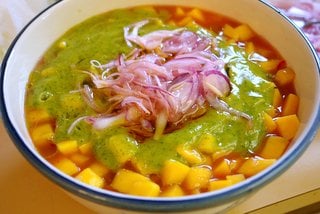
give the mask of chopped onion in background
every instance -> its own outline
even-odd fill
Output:
[[[270,3],[282,10],[284,14],[288,16],[305,34],[313,45],[319,56],[320,54],[320,0],[269,0]]]

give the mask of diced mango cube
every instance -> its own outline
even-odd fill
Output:
[[[93,154],[93,150],[92,143],[83,143],[85,144],[81,144],[78,148],[81,153],[85,155],[89,155]]]
[[[63,172],[69,175],[73,175],[79,172],[80,170],[78,166],[73,162],[70,160],[66,158],[61,158],[59,159],[55,162],[53,163],[55,167],[56,167]]]
[[[264,113],[264,123],[266,127],[267,132],[270,133],[274,132],[276,130],[277,126],[275,122],[271,116],[269,114],[265,113]]]
[[[185,194],[182,188],[178,185],[174,185],[167,187],[165,190],[164,189],[160,195],[162,197],[176,197],[185,195]]]
[[[280,86],[284,86],[294,82],[295,77],[295,73],[291,68],[287,67],[288,68],[281,69],[276,72],[275,77],[275,82]]]
[[[233,174],[235,175],[230,175],[226,176],[226,180],[232,181],[230,182],[233,184],[235,184],[245,180],[245,176],[242,174]]]
[[[262,149],[259,154],[262,157],[268,159],[277,159],[283,154],[289,143],[289,141],[285,138],[278,136],[268,136],[265,141]]]
[[[46,110],[42,109],[35,109],[27,111],[26,117],[28,122],[33,126],[38,125],[36,124],[48,123],[52,121],[53,121],[53,117],[51,117],[51,116]]]
[[[273,107],[276,108],[280,106],[281,106],[283,98],[282,100],[282,96],[278,88],[277,87],[274,91],[273,103]]]
[[[229,164],[231,171],[232,172],[236,171],[241,165],[243,161],[243,160],[242,156],[241,158],[238,158],[230,160]]]
[[[80,94],[76,93],[67,93],[69,94],[64,94],[60,99],[61,105],[65,108],[70,110],[71,109],[79,110],[85,107],[85,103],[84,103],[82,98]]]
[[[211,191],[217,190],[231,186],[233,184],[231,180],[214,180],[209,182],[208,190]]]
[[[138,146],[137,142],[129,137],[122,134],[111,136],[108,142],[108,147],[120,165],[122,165],[131,159],[137,151],[138,147]]]
[[[198,8],[196,8],[192,9],[189,13],[188,11],[188,16],[189,16],[198,21],[202,21],[201,22],[205,21],[205,18],[203,14]]]
[[[178,16],[184,16],[185,14],[184,10],[180,7],[177,7],[176,10],[175,15]]]
[[[204,160],[202,164],[203,165],[212,166],[213,162],[211,155],[203,155]]]
[[[78,174],[75,178],[85,183],[96,187],[101,188],[104,186],[104,179],[98,175],[92,170],[90,168],[86,168]]]
[[[251,29],[248,25],[244,24],[243,24],[239,25],[239,26],[235,28],[235,31],[238,36],[238,40],[241,41],[247,41],[253,37],[254,35],[253,31]]]
[[[177,147],[177,153],[183,157],[190,165],[195,165],[200,164],[204,162],[204,160],[200,153],[196,150],[188,147],[182,144]]]
[[[41,71],[41,75],[44,77],[47,77],[52,75],[56,73],[57,71],[57,69],[53,67],[48,67],[46,68]]]
[[[45,146],[53,140],[54,132],[53,128],[52,127],[49,123],[45,123],[32,129],[31,132],[31,137],[35,145],[41,147],[41,146]]]
[[[227,24],[225,25],[224,26],[223,31],[224,35],[225,35],[231,38],[236,39],[237,39],[237,35],[235,35],[234,28],[231,26]]]
[[[165,161],[164,165],[161,171],[161,177],[163,185],[168,185],[181,184],[187,175],[190,169],[190,167],[178,161],[174,160],[168,160],[166,161]]]
[[[184,26],[191,25],[194,21],[192,17],[188,16],[187,16],[178,22],[178,26]]]
[[[212,160],[215,161],[225,156],[226,156],[231,153],[231,151],[219,150],[215,152],[212,154]]]
[[[264,159],[256,158],[252,157],[254,158],[250,158],[245,161],[238,170],[238,173],[241,174],[245,175],[247,177],[252,176],[260,172],[270,166],[277,161],[275,160],[277,159]]]
[[[215,137],[211,134],[204,134],[204,135],[200,137],[198,145],[198,149],[199,151],[207,154],[211,154],[216,151],[218,146],[217,147],[217,142]]]
[[[253,37],[254,35],[253,31],[251,29],[248,25],[244,24],[238,26],[234,28],[227,24],[224,27],[223,31],[224,35],[225,35],[237,41],[247,41]]]
[[[58,143],[57,144],[57,148],[59,152],[65,155],[69,155],[77,152],[78,150],[78,144],[76,140],[65,140],[67,141],[62,141]]]
[[[282,109],[281,115],[283,116],[297,114],[299,103],[299,97],[296,95],[291,93],[285,97],[284,103]]]
[[[275,121],[277,125],[277,129],[280,135],[281,136],[289,140],[291,140],[296,134],[298,130],[300,123],[300,122],[297,116],[295,114],[293,115],[289,115],[275,118]]]
[[[273,73],[277,72],[278,67],[279,65],[282,61],[283,60],[275,59],[270,59],[267,61],[259,62],[259,65],[262,66],[260,67],[266,71],[266,72],[270,73],[274,74]]]
[[[191,167],[183,183],[183,186],[189,190],[205,188],[207,188],[209,181],[212,175],[212,173],[210,169],[203,167]]]
[[[89,167],[91,169],[98,175],[101,177],[103,177],[107,175],[110,171],[106,166],[98,162],[96,162],[92,163]]]
[[[218,163],[213,169],[213,173],[214,177],[220,178],[224,178],[226,176],[231,174],[230,161],[226,159],[224,159]]]
[[[255,50],[255,46],[254,46],[253,42],[247,42],[245,48],[245,50],[247,54],[253,54]]]
[[[155,197],[159,195],[160,193],[160,188],[156,183],[152,182],[149,178],[135,172],[129,170],[123,169],[122,169],[117,172],[111,184],[111,187],[120,192],[128,194],[143,196]]]

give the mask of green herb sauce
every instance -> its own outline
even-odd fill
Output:
[[[126,136],[117,151],[122,153],[127,150],[131,155],[127,157],[145,174],[155,173],[159,171],[164,161],[168,159],[174,159],[185,162],[176,151],[177,145],[184,144],[192,148],[197,146],[198,139],[205,133],[210,133],[216,138],[220,149],[226,151],[232,151],[244,154],[255,150],[262,140],[266,133],[263,120],[263,113],[271,108],[274,85],[258,65],[249,61],[248,57],[243,49],[233,44],[230,44],[217,36],[218,46],[217,54],[225,60],[232,87],[231,94],[223,99],[231,107],[252,116],[253,120],[250,124],[245,119],[211,109],[203,116],[190,122],[182,128],[171,133],[164,135],[158,140],[150,138],[139,144],[129,135],[124,127],[115,127],[100,131],[95,130],[88,124],[81,121],[69,135],[66,131],[74,121],[81,116],[94,115],[93,110],[85,104],[79,92],[69,93],[78,89],[80,84],[88,79],[88,75],[81,72],[81,70],[95,71],[90,65],[90,60],[94,59],[103,63],[113,59],[121,53],[127,53],[131,50],[126,44],[123,37],[123,27],[130,24],[148,17],[155,17],[160,18],[165,22],[169,16],[165,11],[157,12],[148,8],[129,10],[117,10],[94,17],[72,28],[54,43],[44,55],[42,60],[31,74],[27,89],[26,108],[44,108],[57,119],[56,124],[55,142],[70,139],[75,139],[80,143],[93,142],[96,158],[115,171],[122,164],[118,157],[111,151],[109,143],[111,137],[116,135]],[[161,28],[174,28],[171,26],[159,25],[143,27],[142,33]],[[195,25],[192,30],[208,34],[210,32]],[[213,37],[217,35],[211,32]]]

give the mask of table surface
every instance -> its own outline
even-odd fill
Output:
[[[1,120],[0,125],[0,213],[17,214],[21,213],[26,214],[30,213],[35,214],[41,213],[52,214],[63,214],[66,210],[70,210],[74,213],[81,214],[89,214],[93,212],[72,199],[61,189],[39,173],[36,169],[31,166],[18,151],[7,134]],[[259,209],[266,206],[315,190],[320,189],[320,133],[319,131],[310,146],[299,160],[287,171],[278,178],[266,186],[248,200],[229,212],[231,214],[244,213]],[[313,195],[313,202],[320,202],[320,195]]]

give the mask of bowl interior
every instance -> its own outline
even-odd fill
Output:
[[[248,23],[257,33],[261,35],[273,45],[286,60],[288,65],[296,71],[296,85],[297,93],[300,98],[300,107],[299,115],[302,125],[293,145],[280,160],[277,164],[251,180],[235,187],[234,191],[239,190],[238,186],[247,185],[244,192],[257,187],[289,167],[305,148],[317,130],[319,119],[320,92],[319,83],[319,69],[318,60],[313,50],[300,31],[295,28],[287,19],[272,7],[261,1],[243,0],[244,1],[232,0],[225,1],[217,0],[191,0],[187,1],[181,0],[174,1],[170,0],[138,0],[134,1],[120,0],[115,1],[101,0],[93,0],[89,2],[85,0],[74,1],[70,0],[64,0],[56,4],[36,17],[21,33],[14,42],[8,52],[2,66],[1,85],[2,100],[1,105],[3,116],[10,133],[13,137],[18,148],[24,146],[23,152],[27,157],[31,154],[45,166],[47,162],[35,151],[27,130],[24,119],[24,100],[26,84],[30,73],[41,56],[52,43],[67,30],[76,24],[92,16],[115,8],[130,7],[136,5],[160,4],[165,5],[182,5],[196,7],[226,15],[244,23]],[[51,167],[54,172],[53,179],[59,176],[67,180],[74,182]],[[226,193],[230,190],[224,190],[210,194],[217,198],[220,193],[226,198]],[[77,185],[86,188],[82,183]],[[91,188],[92,191],[102,192]],[[240,195],[240,192],[233,195]]]

